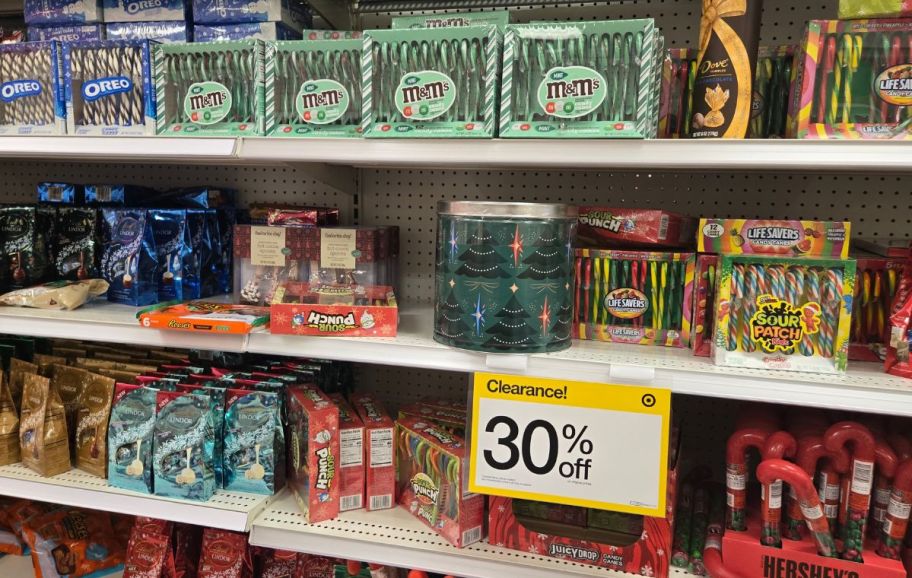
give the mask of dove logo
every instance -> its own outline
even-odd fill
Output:
[[[117,76],[113,77],[107,77],[90,80],[83,83],[82,92],[84,99],[88,102],[92,102],[101,98],[117,94],[131,91],[133,87],[132,81],[127,76]]]
[[[0,84],[0,100],[9,103],[23,97],[33,96],[41,94],[42,90],[40,83],[35,80],[23,79],[25,80],[18,80],[8,81]]]

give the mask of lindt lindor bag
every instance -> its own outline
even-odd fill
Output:
[[[113,379],[92,373],[90,379],[82,396],[80,405],[78,409],[75,439],[76,445],[76,456],[75,465],[79,469],[103,478],[107,478],[107,432],[115,383]]]
[[[13,401],[8,384],[4,379],[2,372],[0,372],[0,466],[13,464],[21,461],[19,441],[19,416]]]
[[[64,406],[56,389],[49,379],[35,374],[29,374],[25,376],[20,425],[20,448],[22,461],[24,465],[43,476],[49,477],[69,471],[70,467],[67,427]]]
[[[75,462],[76,456],[76,430],[78,410],[81,405],[85,390],[91,378],[91,374],[87,371],[73,366],[63,366],[57,365],[52,368],[51,382],[59,395],[63,405],[69,438],[68,444],[71,462]]]

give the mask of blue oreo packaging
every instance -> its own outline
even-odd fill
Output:
[[[78,42],[64,44],[63,57],[64,83],[67,117],[67,130],[69,134],[84,135],[153,135],[156,130],[156,109],[151,70],[150,40],[108,40],[104,41]]]
[[[194,25],[194,36],[198,42],[203,42],[231,40],[257,39],[267,41],[298,40],[302,37],[301,32],[281,22],[253,22],[245,23],[210,25]]]
[[[312,28],[312,17],[306,4],[298,0],[193,0],[192,12],[194,23],[199,24],[223,24],[253,22],[283,22],[300,32],[305,28]]]
[[[102,0],[104,11],[104,20],[108,23],[133,22],[171,21],[185,21],[188,7],[183,0]]]
[[[37,185],[37,199],[39,203],[44,204],[69,205],[82,205],[84,201],[84,190],[82,185],[66,183],[62,183],[42,182]]]
[[[0,135],[60,135],[66,132],[64,89],[61,79],[61,45],[57,41],[0,44],[0,62],[4,63],[4,74],[0,81]]]
[[[85,24],[103,22],[103,11],[101,0],[25,0],[23,10],[25,22],[30,25],[66,24]]]
[[[198,274],[194,276],[187,224],[187,211],[178,209],[148,209],[155,247],[157,262],[157,270],[160,275],[157,280],[158,302],[173,301],[183,301],[194,297],[189,294],[188,283],[195,277],[198,285]]]
[[[143,306],[158,303],[158,279],[160,275],[150,219],[147,211],[143,209],[122,209],[104,208],[102,212],[102,231],[103,247],[101,265],[102,276],[110,285],[108,292],[108,301],[135,306]]]
[[[63,42],[67,42],[101,40],[105,38],[103,25],[99,24],[88,24],[84,25],[37,26],[28,26],[28,38],[30,42],[57,40]]]
[[[114,184],[88,184],[84,186],[85,192],[85,201],[87,205],[108,206],[142,206],[148,199],[152,199],[158,192],[151,188],[134,185]]]
[[[108,39],[145,39],[163,43],[173,43],[188,42],[192,41],[191,27],[184,21],[146,21],[142,22],[121,22],[108,24],[106,27]]]
[[[285,445],[279,400],[281,395],[273,392],[229,389],[227,395],[224,436],[225,490],[272,495],[285,486],[285,466],[284,459]]]

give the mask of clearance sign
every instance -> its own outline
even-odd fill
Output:
[[[592,383],[483,373],[474,376],[471,451],[470,490],[480,493],[618,511],[640,515],[663,517],[665,512],[671,392],[660,388]]]

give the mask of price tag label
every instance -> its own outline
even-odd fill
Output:
[[[647,516],[664,517],[667,476],[671,392],[661,388],[602,384],[518,376],[476,373],[474,377],[471,452],[470,490],[479,493],[610,510]]]

